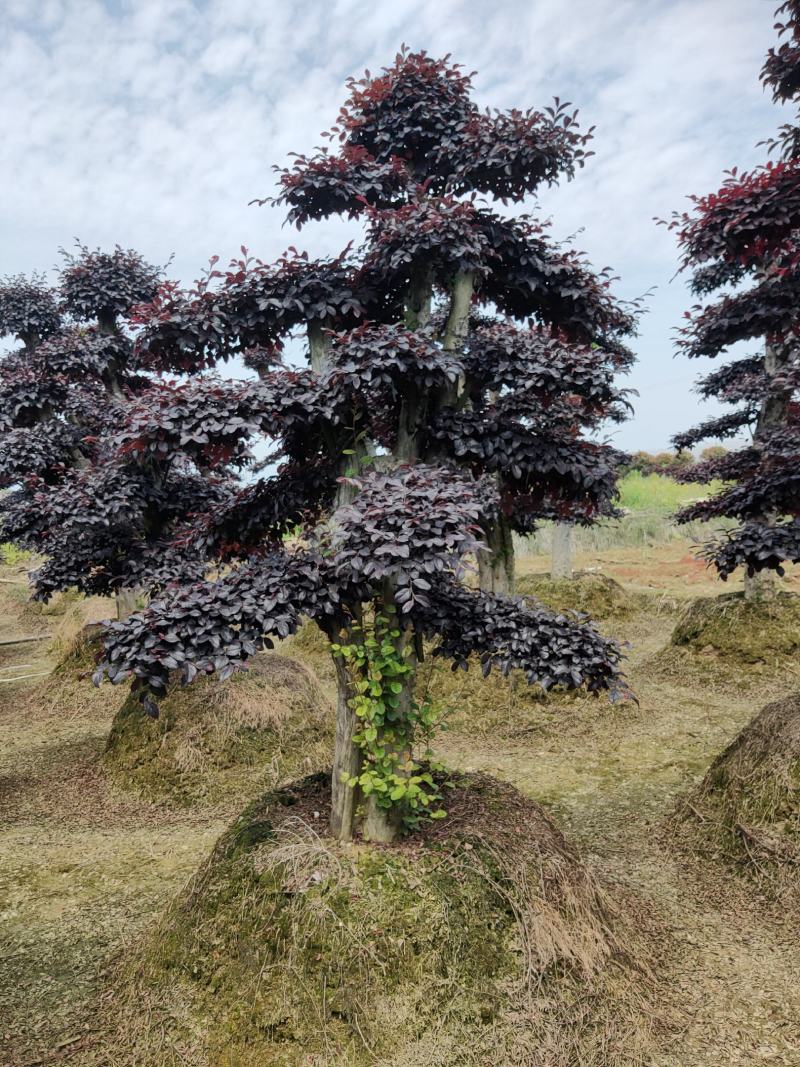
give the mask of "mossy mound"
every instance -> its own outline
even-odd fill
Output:
[[[446,729],[488,740],[522,740],[529,735],[576,727],[603,714],[616,714],[617,710],[605,694],[593,695],[584,690],[568,691],[555,689],[545,692],[538,686],[530,685],[522,672],[514,671],[506,678],[496,669],[484,679],[478,657],[472,657],[467,671],[453,671],[450,661],[429,656],[419,669],[417,699],[432,701]]]
[[[627,592],[619,582],[605,575],[586,571],[579,571],[571,578],[553,579],[546,575],[525,575],[517,578],[516,591],[521,595],[533,597],[547,607],[560,612],[573,611],[583,613],[594,619],[604,619],[626,617],[641,609],[643,599]]]
[[[84,625],[75,633],[53,642],[53,649],[57,656],[56,664],[53,670],[53,675],[73,675],[81,677],[93,672],[102,649],[103,624],[98,623],[90,623]]]
[[[786,593],[779,594],[774,600],[757,603],[748,602],[742,593],[733,593],[711,598],[702,598],[692,601],[681,614],[671,639],[671,645],[691,652],[721,659],[734,666],[771,668],[796,666],[800,660],[800,597]]]
[[[653,981],[647,966],[648,946],[629,910],[614,906],[541,808],[509,786],[479,775],[465,778],[448,797],[449,818],[391,848],[335,842],[325,836],[328,776],[318,775],[253,803],[219,842],[212,855],[139,952],[120,972],[111,1006],[116,1027],[110,1043],[124,1052],[107,1063],[250,1065],[461,1065],[627,1065],[645,1062],[653,1024]]]
[[[288,657],[268,653],[255,656],[246,672],[239,672],[223,684],[212,678],[199,679],[189,687],[176,686],[160,704],[157,720],[146,714],[138,698],[129,695],[114,719],[104,760],[107,775],[116,784],[152,800],[167,799],[177,805],[252,796],[291,777],[314,770],[329,758],[333,739],[333,711],[312,671]]]
[[[768,889],[788,894],[800,905],[800,692],[766,706],[713,763],[699,787],[680,802],[675,819],[678,830],[705,852],[711,851],[753,876]]]

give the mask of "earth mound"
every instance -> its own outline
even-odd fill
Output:
[[[696,599],[685,608],[672,635],[671,644],[681,649],[724,660],[728,663],[763,668],[791,665],[800,659],[800,596],[783,592],[770,601],[748,602],[740,592],[715,597]]]
[[[619,618],[628,616],[641,608],[640,599],[626,591],[622,585],[614,579],[605,575],[588,571],[579,571],[571,578],[553,579],[546,575],[524,575],[517,578],[516,588],[517,594],[533,597],[547,607],[560,612],[574,611],[586,614],[595,619]]]
[[[704,851],[719,856],[754,877],[772,894],[787,895],[800,905],[800,692],[765,707],[713,763],[698,788],[681,801],[675,819],[677,830]]]
[[[213,678],[199,679],[186,688],[176,685],[160,703],[158,718],[149,717],[136,696],[129,695],[114,718],[104,758],[106,772],[113,783],[151,800],[166,800],[181,805],[251,797],[280,782],[315,769],[329,759],[333,741],[333,711],[312,670],[290,658],[264,652],[253,658],[247,671],[237,673],[223,684]]]
[[[361,1065],[515,1065],[565,1067],[569,1064],[625,1065],[645,1063],[652,1040],[655,983],[648,965],[651,942],[632,903],[614,904],[541,808],[508,785],[478,774],[461,779],[447,795],[448,817],[388,848],[358,842],[345,845],[326,837],[328,778],[321,774],[260,798],[236,821],[133,960],[122,964],[109,1003],[115,1025],[110,1040],[134,1062],[160,1067],[178,1049],[182,1061],[200,1064]]]
[[[616,710],[607,696],[590,694],[583,690],[569,691],[554,689],[544,692],[539,686],[530,685],[522,672],[513,671],[506,677],[495,669],[484,679],[478,658],[474,657],[467,671],[453,671],[448,661],[428,656],[419,671],[417,698],[432,702],[446,729],[489,741],[524,741],[527,736],[576,727],[605,714],[615,714]]]

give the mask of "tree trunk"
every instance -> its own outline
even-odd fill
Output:
[[[495,521],[484,527],[485,539],[489,551],[478,553],[479,584],[482,591],[503,594],[513,593],[515,589],[515,560],[512,530],[506,516],[500,513]]]
[[[138,599],[142,592],[135,588],[127,588],[118,590],[115,597],[117,614],[117,619],[121,621],[127,618],[138,610]]]
[[[410,760],[412,755],[412,738],[405,735],[404,726],[408,729],[411,708],[415,699],[416,677],[416,658],[406,655],[405,660],[412,668],[402,679],[403,688],[399,696],[397,725],[393,729],[394,737],[387,737],[379,732],[378,741],[388,752],[394,752],[398,757],[398,774],[405,775],[401,765]],[[392,843],[398,836],[402,828],[402,809],[397,803],[388,808],[379,805],[376,797],[373,793],[366,800],[365,805],[364,836],[371,841],[386,844]],[[394,642],[401,653],[405,651],[410,636],[406,631]]]
[[[442,343],[444,349],[455,354],[462,353],[469,330],[469,318],[475,278],[473,272],[460,272],[455,276],[452,286],[450,307]],[[458,381],[440,390],[435,407],[437,411],[444,407],[455,405],[464,392],[465,382],[463,376]]]
[[[573,544],[573,524],[558,522],[553,525],[551,564],[551,579],[573,578],[573,562],[572,558]]]
[[[752,577],[745,573],[744,580],[744,594],[747,602],[755,604],[770,602],[776,598],[778,593],[777,577],[772,571],[764,570],[754,574]]]
[[[399,464],[413,464],[417,460],[419,452],[418,439],[417,435],[420,423],[427,406],[427,398],[422,396],[408,394],[401,402],[398,423],[398,430],[394,453],[394,459]]]
[[[429,322],[431,310],[433,272],[429,265],[414,266],[412,272],[406,306],[405,321],[406,327],[411,330],[423,329]]]
[[[318,374],[322,374],[328,367],[329,337],[323,332],[324,320],[314,319],[307,322],[307,333],[312,369]]]
[[[398,765],[395,773],[403,777],[406,773],[403,765],[408,763],[412,756],[413,734],[411,719],[411,712],[415,699],[417,660],[413,643],[413,632],[409,627],[403,626],[401,613],[395,601],[396,583],[390,579],[384,581],[381,609],[384,616],[395,621],[392,628],[400,630],[399,636],[392,639],[397,655],[410,669],[399,679],[402,685],[396,712],[395,721],[391,728],[378,736],[378,744],[398,756]],[[382,843],[390,843],[396,838],[402,827],[402,810],[398,804],[388,809],[380,806],[373,795],[367,798],[364,832],[370,840]],[[392,736],[385,736],[390,732]]]
[[[455,277],[452,284],[450,308],[442,341],[443,349],[458,355],[463,349],[469,329],[469,317],[474,286],[474,272],[459,272]],[[434,416],[444,408],[455,407],[466,400],[464,375],[457,381],[431,392],[427,405],[426,416]],[[446,458],[446,451],[440,443],[432,442],[428,446],[423,457],[424,462],[433,463],[440,462]]]
[[[376,803],[374,794],[367,799],[363,829],[365,839],[371,842],[383,844],[392,844],[399,835],[402,824],[402,814],[400,808],[396,806],[388,809],[380,807]]]
[[[754,437],[755,448],[760,448],[762,435],[785,425],[792,393],[791,389],[779,391],[773,387],[773,379],[786,368],[792,358],[787,346],[778,346],[767,343],[765,347],[764,368],[767,379],[767,387],[760,409]],[[751,603],[761,603],[774,599],[778,593],[777,576],[774,572],[765,570],[757,573],[751,578],[745,573],[744,584],[745,599]],[[761,516],[760,521],[772,526],[779,516],[773,514]]]
[[[469,318],[475,278],[474,272],[466,271],[457,273],[453,282],[451,294],[451,303],[444,335],[443,346],[448,351],[460,352],[463,348],[469,329]]]
[[[352,739],[358,730],[358,721],[355,711],[349,706],[354,694],[347,666],[341,657],[334,657],[337,679],[337,699],[332,786],[332,800],[330,826],[331,832],[338,840],[351,841],[355,827],[355,814],[360,798],[360,789],[348,784],[350,779],[361,774],[362,752]]]

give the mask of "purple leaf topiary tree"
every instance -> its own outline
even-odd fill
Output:
[[[176,507],[168,550],[139,567],[139,581],[156,594],[147,609],[109,627],[95,680],[131,678],[151,714],[170,685],[213,672],[225,678],[311,618],[329,640],[339,680],[330,827],[337,837],[350,838],[360,818],[370,838],[390,842],[404,824],[442,816],[437,781],[419,754],[436,726],[436,711],[415,694],[415,673],[423,655],[446,656],[455,668],[522,670],[531,684],[621,692],[619,649],[590,626],[501,595],[466,588],[464,573],[502,521],[527,529],[535,517],[591,514],[605,507],[613,486],[614,453],[580,439],[579,427],[623,404],[610,375],[629,358],[618,338],[633,329],[633,313],[613,300],[607,275],[595,275],[578,255],[553,243],[530,218],[506,219],[474,200],[475,192],[516,199],[582,164],[587,140],[563,106],[544,112],[483,114],[471,103],[469,78],[447,61],[403,52],[383,75],[355,83],[333,135],[341,149],[298,161],[281,176],[280,202],[298,224],[337,212],[366,220],[364,247],[331,260],[312,260],[293,249],[273,265],[243,255],[225,271],[213,268],[192,290],[164,284],[152,301],[136,309],[136,359],[152,376],[150,386],[132,399],[121,422],[104,436],[94,477],[111,479],[123,509],[140,487],[167,489],[152,522]],[[249,462],[258,443],[268,442],[271,471],[235,486],[230,471]],[[285,340],[299,330],[306,336],[308,365],[299,369],[281,362]],[[213,372],[218,363],[236,353],[255,374],[247,381],[224,381]],[[61,552],[59,566],[94,574],[73,543]],[[101,495],[87,491],[77,506],[93,516]],[[128,545],[117,557],[120,568],[137,556]],[[194,566],[205,568],[204,580],[189,580]],[[527,324],[517,330],[498,314]]]
[[[710,196],[693,198],[694,210],[673,217],[685,269],[692,269],[692,290],[699,296],[719,294],[713,302],[691,309],[679,343],[688,357],[719,357],[739,341],[761,340],[764,354],[742,357],[705,376],[698,385],[699,394],[736,406],[734,410],[675,437],[678,449],[689,448],[707,438],[733,438],[747,431],[753,436],[750,445],[691,467],[685,477],[695,482],[722,479],[730,485],[708,499],[681,510],[678,521],[734,519],[738,526],[707,546],[704,553],[724,580],[738,567],[744,566],[746,598],[756,600],[775,594],[774,573],[782,574],[785,562],[800,562],[800,247],[800,184],[799,123],[784,125],[772,146],[780,149],[781,158],[749,174],[732,171],[722,188]],[[786,40],[767,55],[761,81],[772,90],[775,102],[798,102],[800,91],[800,2],[790,0],[777,10],[787,20],[776,27]]]

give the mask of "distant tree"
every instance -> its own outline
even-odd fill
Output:
[[[349,838],[361,807],[370,837],[391,841],[402,823],[441,815],[436,781],[416,754],[435,728],[435,710],[415,696],[415,673],[426,643],[465,670],[474,653],[484,671],[522,669],[531,684],[620,692],[619,649],[590,627],[507,597],[466,588],[464,561],[485,549],[480,535],[498,521],[502,503],[492,453],[504,447],[503,476],[528,486],[540,512],[599,507],[608,495],[614,466],[608,450],[576,440],[575,423],[557,419],[569,396],[581,413],[618,403],[604,366],[628,358],[612,338],[632,328],[632,315],[611,300],[607,281],[525,219],[509,221],[457,194],[476,190],[514,197],[580,162],[585,141],[562,107],[547,113],[481,114],[469,98],[470,82],[455,65],[404,52],[384,75],[354,83],[337,127],[342,154],[298,159],[279,196],[296,222],[340,212],[367,218],[368,236],[361,253],[318,262],[293,251],[271,266],[244,256],[225,273],[215,268],[191,291],[165,284],[150,304],[137,310],[136,357],[159,377],[130,404],[115,431],[104,436],[97,471],[99,495],[86,485],[78,503],[87,521],[103,505],[102,472],[119,472],[120,490],[157,484],[152,471],[181,472],[175,493],[186,528],[174,531],[160,571],[172,579],[145,610],[109,627],[96,680],[131,678],[151,714],[170,684],[215,672],[224,679],[264,646],[297,630],[305,616],[316,621],[330,642],[339,681],[330,826],[337,836]],[[482,344],[466,342],[477,302],[523,319],[533,315],[551,331],[516,336],[506,327],[486,325]],[[229,468],[249,463],[256,443],[267,441],[274,470],[230,492]],[[519,414],[509,408],[507,426],[482,409],[484,393],[503,393],[507,380],[515,387]],[[281,364],[283,341],[298,328],[307,334],[309,367],[298,369]],[[235,352],[257,373],[248,381],[223,381],[209,371]],[[90,586],[95,566],[74,544],[63,555]],[[204,581],[186,581],[186,568],[203,559],[208,570]],[[608,339],[599,365],[587,345]],[[191,375],[179,384],[165,379],[169,367]],[[431,323],[434,292],[439,298],[442,324]]]
[[[800,171],[800,123],[785,125],[771,147],[779,148],[781,158],[750,173],[732,172],[719,192],[695,199],[693,212],[675,215],[672,222],[683,254],[683,268],[692,270],[692,289],[699,297],[723,291],[716,301],[691,310],[679,344],[689,357],[719,356],[739,341],[762,339],[765,353],[738,359],[705,376],[699,383],[700,395],[736,405],[736,409],[675,437],[676,448],[690,448],[707,438],[732,438],[750,430],[752,445],[703,462],[691,472],[692,480],[722,479],[735,484],[706,499],[681,510],[678,521],[724,517],[739,520],[739,527],[706,547],[705,554],[724,580],[739,566],[746,567],[746,595],[756,599],[772,593],[771,573],[783,574],[783,563],[800,561],[800,405]],[[790,0],[778,8],[778,32],[788,40],[769,52],[762,73],[763,84],[771,89],[776,102],[797,102],[800,97],[800,1]]]
[[[650,473],[660,474],[669,477],[676,477],[692,468],[695,462],[693,454],[687,450],[671,452],[666,451],[655,454],[652,458],[652,465]]]
[[[624,470],[629,471],[637,471],[645,476],[653,474],[658,474],[670,477],[678,475],[692,467],[695,462],[693,454],[689,451],[681,451],[675,452],[663,451],[655,454],[640,450],[628,457],[624,464]]]
[[[136,252],[117,248],[109,254],[79,246],[75,254],[65,253],[57,289],[50,289],[41,278],[10,277],[0,282],[0,333],[14,336],[23,346],[0,358],[0,485],[10,489],[0,500],[0,527],[3,539],[46,558],[34,577],[36,593],[42,599],[73,585],[84,592],[116,595],[120,616],[132,610],[133,592],[151,572],[167,567],[175,525],[184,520],[187,500],[184,474],[171,462],[153,456],[146,471],[133,466],[109,444],[129,414],[129,406],[153,385],[126,330],[133,307],[156,296],[163,271],[146,263]],[[191,484],[191,505],[196,506],[200,487]]]
[[[721,445],[710,445],[701,450],[699,458],[701,462],[705,462],[723,459],[728,453],[728,449]]]
[[[655,456],[650,452],[643,450],[639,450],[629,455],[624,464],[625,471],[636,471],[646,476],[654,472],[655,466]]]

